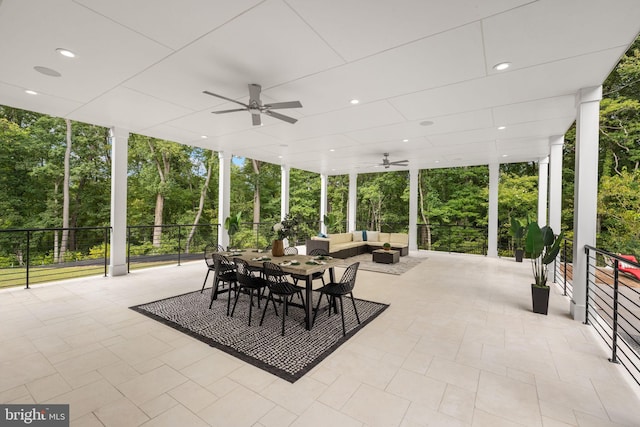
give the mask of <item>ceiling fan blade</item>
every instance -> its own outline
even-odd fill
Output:
[[[261,124],[261,119],[260,114],[254,114],[256,113],[252,114],[252,124],[255,126],[260,126]]]
[[[203,93],[222,99],[241,105],[245,107],[246,108],[248,108],[248,105],[233,99],[220,95],[204,90]]]
[[[287,122],[293,124],[297,122],[297,119],[288,116],[275,112],[269,110],[265,110],[264,113],[270,116]]]
[[[235,112],[242,111],[246,111],[249,109],[245,108],[241,108],[237,109],[232,109],[226,110],[214,111],[211,113],[216,114],[221,114]]]
[[[261,86],[258,84],[249,84],[250,103],[255,100],[256,101],[261,105],[260,98],[261,90]]]
[[[288,102],[282,102],[267,104],[264,105],[265,108],[270,109],[276,109],[297,108],[302,108],[302,104],[298,101],[290,101]]]
[[[409,161],[410,160],[402,160],[401,161],[397,161],[389,162],[391,163],[389,164],[396,165],[406,166]]]

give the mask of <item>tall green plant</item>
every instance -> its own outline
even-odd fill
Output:
[[[511,222],[510,231],[514,241],[514,249],[518,250],[519,249],[524,249],[523,242],[525,235],[526,229],[526,222],[524,225],[516,218],[512,217]]]
[[[230,239],[230,246],[234,248],[233,241],[233,236],[240,230],[240,226],[242,214],[242,212],[238,212],[238,214],[234,216],[230,216],[225,219],[224,227],[227,231]]]
[[[533,275],[535,280],[534,286],[545,288],[547,285],[548,264],[554,261],[559,252],[561,242],[563,238],[563,232],[556,237],[551,227],[547,226],[540,228],[537,222],[532,222],[527,226],[526,244],[525,249],[531,258]]]

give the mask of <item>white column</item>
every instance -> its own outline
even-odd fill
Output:
[[[595,246],[596,240],[596,233],[598,174],[599,118],[599,107],[602,96],[602,86],[581,89],[577,95],[576,144],[575,167],[574,208],[573,287],[573,295],[570,307],[570,313],[575,320],[585,321],[587,270],[588,260],[584,250],[585,245]]]
[[[564,135],[550,137],[549,190],[549,225],[555,234],[559,234],[561,230],[562,196],[562,179],[563,153]]]
[[[320,212],[321,230],[320,228],[321,233],[326,234],[327,230],[324,222],[324,218],[327,213],[327,193],[328,177],[325,173],[320,175],[321,180],[320,197]]]
[[[498,218],[499,174],[499,164],[495,163],[489,165],[489,196],[488,217],[487,256],[497,258],[498,256]]]
[[[109,131],[109,137],[111,145],[112,154],[111,181],[111,201],[110,224],[111,228],[110,243],[110,257],[109,272],[110,276],[127,275],[127,269],[127,191],[128,153],[128,142],[129,132],[119,128],[112,128]]]
[[[351,231],[355,230],[356,226],[357,198],[357,173],[350,173],[349,176],[348,202],[348,227],[346,231]]]
[[[289,213],[290,187],[290,167],[286,165],[281,165],[281,218],[284,219],[285,215]]]
[[[409,228],[408,232],[409,246],[409,251],[418,251],[417,238],[418,203],[418,179],[419,171],[416,169],[410,169],[409,174],[410,197],[409,202]]]
[[[548,181],[549,161],[549,157],[544,158],[539,160],[539,170],[538,193],[538,208],[537,221],[540,227],[547,225],[547,211],[548,189]]]
[[[230,186],[231,164],[231,159],[232,155],[228,152],[218,151],[219,163],[218,210],[218,221],[220,225],[218,232],[218,244],[224,246],[222,247],[227,248],[229,244],[229,238],[227,230],[224,227],[225,219],[230,216]]]

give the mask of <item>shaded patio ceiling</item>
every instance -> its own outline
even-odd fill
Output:
[[[352,0],[221,1],[205,0],[0,0],[0,104],[11,106],[169,140],[330,175],[347,173],[379,172],[382,154],[389,151],[391,161],[409,159],[410,168],[430,168],[539,160],[548,154],[549,136],[564,134],[576,118],[575,95],[580,88],[601,85],[640,30],[640,2],[636,0],[453,0],[441,1],[407,0],[380,1]],[[293,125],[262,115],[263,125],[254,127],[247,111],[215,116],[211,111],[238,107],[232,103],[203,94],[203,89],[247,103],[249,82],[263,85],[263,103],[300,100],[304,108],[279,111],[300,120]],[[33,67],[46,67],[62,74],[56,78],[36,71]],[[71,60],[56,53],[57,48],[69,49],[78,55]],[[493,66],[504,61],[512,63],[506,71],[496,71]],[[39,95],[26,95],[27,88]]]

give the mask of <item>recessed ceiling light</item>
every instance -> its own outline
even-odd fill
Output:
[[[279,155],[278,158],[281,159],[284,157],[281,155]]]
[[[512,63],[506,62],[502,62],[497,64],[492,67],[497,71],[503,71],[509,68],[511,64]]]
[[[440,161],[438,160],[436,160],[435,163],[440,163]]]
[[[359,104],[360,101],[357,99],[351,99],[350,102],[353,105]]]
[[[75,58],[76,56],[77,55],[73,52],[67,49],[61,48],[57,48],[56,51],[61,55],[70,58]]]
[[[433,121],[425,120],[426,121],[421,121],[420,124],[422,126],[430,126],[434,124],[434,122]]]
[[[37,95],[38,93],[36,91],[30,90],[25,90],[25,93],[31,95]]]
[[[61,75],[59,72],[50,68],[41,66],[33,66],[34,70],[42,74],[49,76],[56,77],[60,77]]]
[[[506,126],[500,126],[496,129],[501,130],[505,130],[506,128]]]
[[[403,139],[403,142],[407,142],[410,140],[408,139]]]
[[[508,154],[503,154],[502,156],[503,158],[508,157]]]
[[[206,139],[209,137],[206,135],[202,135],[201,137],[202,139]]]
[[[335,152],[335,149],[329,149],[330,152]]]

